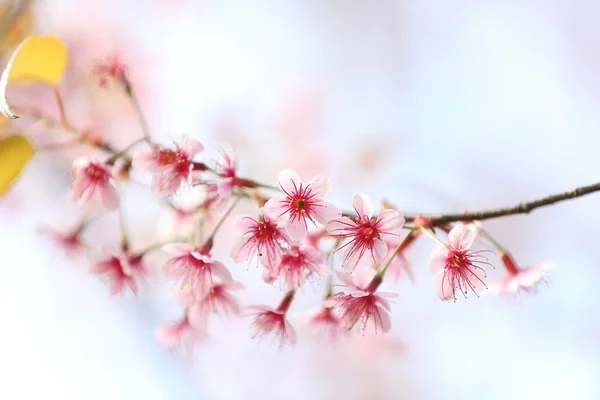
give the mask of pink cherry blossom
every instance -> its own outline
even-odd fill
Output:
[[[220,283],[214,284],[206,294],[202,295],[196,295],[193,302],[191,302],[189,312],[190,318],[196,326],[205,326],[208,318],[211,313],[220,314],[227,317],[239,315],[241,311],[240,306],[237,300],[231,293],[231,291],[244,289],[242,284],[236,281],[232,281],[228,283]]]
[[[183,317],[176,321],[171,322],[157,328],[156,335],[158,341],[167,348],[174,348],[180,346],[184,347],[187,351],[191,351],[194,345],[206,337],[205,331],[191,324],[190,319],[186,313]]]
[[[115,53],[108,56],[104,60],[96,62],[92,72],[97,78],[99,87],[104,87],[108,86],[109,80],[114,79],[122,84],[126,84],[126,67],[119,54]]]
[[[58,247],[66,253],[69,258],[75,258],[83,254],[86,249],[85,245],[81,239],[81,234],[83,230],[83,225],[73,230],[62,232],[49,227],[40,227],[38,230],[39,233],[46,236]]]
[[[104,257],[92,266],[92,273],[104,277],[108,282],[110,286],[110,296],[121,295],[127,290],[137,295],[139,289],[133,269],[122,255],[109,249],[103,249]]]
[[[486,257],[481,254],[488,250],[470,250],[474,240],[474,234],[465,224],[458,224],[448,233],[448,244],[441,246],[432,259],[430,265],[431,273],[438,274],[436,285],[437,296],[442,300],[448,300],[452,299],[456,302],[456,296],[457,292],[461,292],[465,298],[469,290],[479,296],[479,292],[487,289],[486,281],[487,277],[486,273],[481,265],[490,265],[487,261]]]
[[[103,206],[109,210],[116,210],[120,204],[119,194],[113,180],[113,176],[109,166],[86,157],[80,157],[74,160],[72,169],[73,179],[71,190],[72,199],[87,202],[96,194],[100,196]]]
[[[221,157],[213,168],[213,170],[222,178],[217,184],[217,189],[221,196],[227,197],[231,195],[236,182],[236,174],[238,166],[232,147],[228,147],[221,150]]]
[[[293,245],[290,249],[285,252],[275,272],[280,278],[286,290],[290,290],[300,288],[306,280],[315,275],[322,277],[332,274],[324,263],[325,255],[320,251],[311,247]]]
[[[353,200],[353,206],[357,217],[342,217],[334,219],[327,224],[327,229],[330,235],[351,239],[339,249],[344,249],[342,265],[346,272],[352,272],[365,256],[369,256],[376,265],[384,261],[388,252],[388,246],[384,240],[385,236],[396,235],[400,232],[405,220],[399,211],[392,209],[382,210],[374,220],[373,215],[373,207],[367,196],[361,193],[355,193]]]
[[[507,275],[498,281],[491,285],[491,289],[498,293],[511,294],[517,294],[520,290],[530,293],[537,293],[539,284],[545,282],[545,277],[548,271],[554,268],[554,264],[549,262],[544,262],[530,265],[526,267],[518,267],[513,258],[505,251],[500,254],[503,264],[507,271]]]
[[[279,176],[279,185],[285,195],[284,197],[270,199],[265,205],[266,213],[272,218],[281,223],[285,223],[286,228],[291,238],[295,240],[299,240],[308,233],[308,221],[316,225],[316,221],[324,225],[334,218],[341,216],[340,210],[323,199],[329,191],[331,186],[329,179],[322,176],[315,176],[307,185],[303,184],[297,174],[290,170],[283,170]]]
[[[333,312],[332,305],[325,305],[307,319],[307,326],[310,332],[313,336],[326,338],[336,340],[343,332],[342,320]]]
[[[134,155],[132,164],[135,169],[142,171],[148,171],[153,173],[152,188],[157,195],[165,197],[173,195],[178,191],[182,184],[186,182],[191,183],[193,168],[194,170],[194,156],[203,150],[202,144],[197,141],[186,136],[182,140],[177,146],[175,150],[163,147],[156,147],[149,151],[139,152]]]
[[[262,339],[270,335],[274,335],[275,339],[279,341],[279,349],[283,348],[286,344],[290,344],[292,347],[295,346],[297,340],[295,330],[287,320],[284,312],[276,310],[270,307],[262,305],[257,306],[252,306],[248,307],[250,313],[255,315],[253,326],[255,331],[252,337]]]
[[[295,294],[295,291],[288,291],[276,309],[263,305],[253,306],[247,307],[249,315],[255,315],[253,323],[254,333],[252,337],[262,339],[272,334],[279,341],[279,349],[283,348],[288,343],[293,347],[296,342],[296,334],[294,329],[289,323],[286,318],[286,314],[291,304]]]
[[[398,296],[394,293],[376,291],[382,280],[374,269],[369,269],[362,271],[354,277],[342,272],[337,273],[338,277],[345,285],[343,290],[333,295],[330,299],[325,302],[326,306],[340,308],[340,319],[345,329],[352,329],[360,321],[360,328],[364,334],[367,329],[371,329],[376,333],[380,330],[387,333],[391,327],[391,320],[390,316],[391,308],[386,298]]]
[[[257,221],[249,216],[240,216],[235,220],[233,225],[235,234],[242,237],[234,247],[232,251],[232,256],[237,262],[248,261],[257,254],[265,260],[268,268],[276,268],[280,261],[287,247],[289,247],[290,241],[285,229],[280,227],[268,216],[264,213],[264,209],[260,208]]]
[[[199,293],[204,294],[208,293],[215,282],[215,279],[222,283],[230,283],[232,279],[231,275],[225,266],[219,262],[214,260],[201,248],[194,248],[186,244],[181,243],[179,244],[170,244],[163,247],[163,250],[176,256],[168,261],[162,266],[167,275],[179,279],[183,285],[189,285],[197,288]]]

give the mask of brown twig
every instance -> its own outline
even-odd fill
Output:
[[[519,203],[515,205],[500,208],[462,213],[434,214],[405,214],[406,221],[411,222],[419,216],[426,218],[435,226],[437,226],[452,222],[463,221],[485,220],[512,215],[529,213],[534,209],[554,204],[563,201],[580,197],[595,192],[600,191],[600,182],[589,185],[580,187],[563,193],[555,194],[531,201]]]

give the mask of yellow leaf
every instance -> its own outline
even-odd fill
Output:
[[[57,38],[53,36],[44,36],[30,35],[17,47],[2,74],[0,81],[0,112],[9,118],[17,118],[10,109],[6,101],[6,87],[9,82],[27,82],[34,81],[43,82],[48,84],[54,86],[58,83],[64,71],[67,61],[67,50],[64,44]]]
[[[4,194],[10,185],[35,152],[29,141],[22,136],[10,136],[5,138],[0,139],[0,195]]]

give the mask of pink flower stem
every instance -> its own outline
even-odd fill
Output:
[[[125,75],[122,81],[124,86],[124,90],[132,106],[142,130],[144,136],[141,140],[151,143],[149,126],[145,117],[142,111],[138,100],[134,92],[131,84],[128,78]]]
[[[292,290],[288,291],[283,299],[276,309],[277,312],[280,312],[286,314],[291,304],[295,294],[295,290]]]
[[[389,266],[398,252],[410,243],[413,239],[411,238],[413,234],[418,228],[410,228],[408,235],[398,244],[384,266],[381,270],[376,276],[373,280],[374,281],[378,278],[381,282]],[[438,240],[440,239],[435,238]]]

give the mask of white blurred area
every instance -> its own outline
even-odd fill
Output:
[[[506,205],[598,181],[600,174],[600,26],[600,3],[592,1],[314,1],[64,1],[40,1],[36,8],[42,31],[60,34],[86,57],[101,57],[112,48],[123,49],[155,137],[165,141],[190,133],[212,148],[229,142],[239,154],[242,174],[274,183],[280,169],[293,168],[306,178],[323,172],[333,179],[332,200],[348,209],[354,191],[363,191],[374,199],[386,198],[407,211],[453,211]],[[437,301],[428,263],[433,244],[423,239],[409,254],[417,282],[384,285],[401,296],[393,305],[393,329],[386,339],[326,349],[303,337],[298,349],[283,351],[249,339],[248,320],[216,323],[211,341],[199,347],[193,360],[161,348],[154,340],[154,327],[178,316],[178,309],[169,295],[170,283],[162,282],[144,288],[141,298],[108,299],[108,288],[87,272],[88,263],[67,263],[34,231],[40,223],[68,224],[77,214],[66,198],[68,162],[44,153],[31,162],[21,180],[0,204],[0,241],[4,253],[0,273],[0,314],[3,328],[0,343],[0,398],[5,399],[273,399],[600,399],[600,315],[597,298],[600,270],[596,247],[600,194],[485,224],[522,264],[550,260],[558,265],[539,294],[515,300],[491,295],[448,303]],[[140,246],[153,242],[157,208],[146,194],[131,190],[127,211],[137,221],[136,238]],[[235,278],[250,287],[241,297],[246,303],[275,305],[283,292],[263,284],[255,268],[229,263]],[[298,313],[319,305],[319,290],[308,288],[291,310]],[[116,235],[116,229],[107,221],[93,237],[98,243]],[[126,145],[132,124],[109,132],[115,141]],[[222,242],[219,252],[227,260],[227,245]],[[503,275],[498,262],[492,277]],[[111,111],[104,98],[103,112]]]

